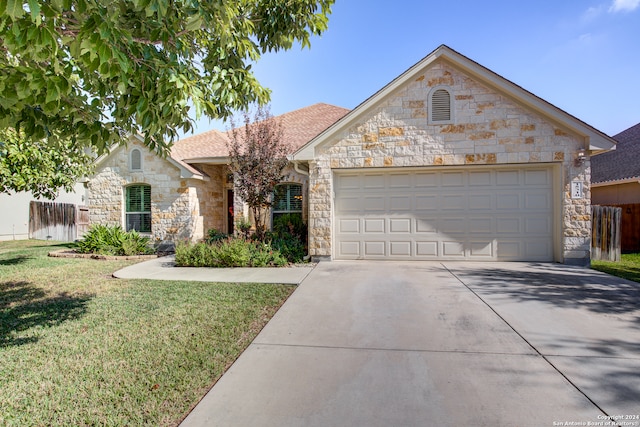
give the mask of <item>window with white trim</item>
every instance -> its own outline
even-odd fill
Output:
[[[126,188],[126,214],[125,212],[126,231],[133,230],[146,233],[151,232],[151,187],[148,185],[131,185]]]
[[[302,215],[303,203],[302,188],[302,184],[280,184],[275,187],[272,208],[272,223],[278,217],[287,214],[297,214]]]
[[[137,149],[133,149],[130,153],[130,170],[135,171],[143,170],[142,169],[142,155],[140,150],[136,148]]]
[[[446,87],[436,87],[430,92],[428,101],[429,117],[429,123],[434,124],[444,124],[453,123],[452,91]]]

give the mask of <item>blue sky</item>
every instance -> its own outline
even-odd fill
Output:
[[[329,28],[322,36],[313,38],[310,49],[295,47],[289,51],[264,55],[253,68],[259,81],[272,90],[271,113],[277,115],[320,102],[351,108],[355,107],[439,46],[445,44],[607,134],[614,135],[640,122],[640,0],[592,0],[451,1],[440,2],[424,0],[336,0],[329,22]],[[212,129],[226,130],[225,124],[202,119],[197,124],[196,134]]]

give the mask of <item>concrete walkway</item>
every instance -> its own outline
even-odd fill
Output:
[[[640,285],[588,270],[548,264],[501,263],[335,262],[319,263],[248,348],[184,421],[181,427],[212,426],[506,426],[609,425],[640,426],[640,368]],[[605,424],[620,415],[615,423]]]
[[[125,279],[143,279],[179,281],[184,280],[211,282],[242,283],[259,283],[290,284],[299,285],[313,269],[313,266],[299,266],[284,268],[203,268],[175,267],[175,256],[166,256],[135,264],[115,272],[114,277]]]

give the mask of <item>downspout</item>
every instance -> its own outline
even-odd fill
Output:
[[[294,168],[295,171],[300,174],[308,177],[310,176],[309,171],[310,170],[305,170],[300,168],[300,161],[297,161],[291,160],[293,164]],[[304,261],[309,261],[311,255],[307,253],[303,258]],[[309,246],[309,242],[307,241],[307,247]],[[308,196],[307,199],[308,201]],[[308,236],[307,239],[308,240]]]

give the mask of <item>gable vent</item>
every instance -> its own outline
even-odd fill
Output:
[[[140,170],[142,169],[141,160],[141,154],[140,150],[136,149],[135,149],[131,151],[130,158],[130,169],[133,170]]]
[[[431,101],[431,118],[433,122],[446,121],[451,121],[451,106],[450,93],[446,90],[442,89],[438,89],[433,93]]]

